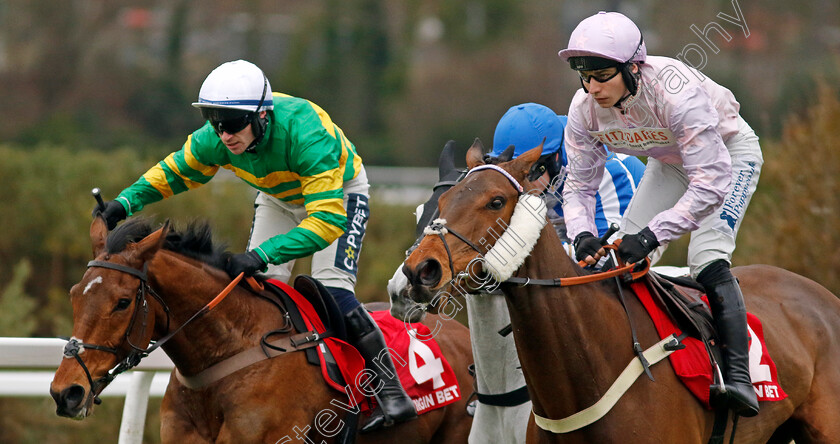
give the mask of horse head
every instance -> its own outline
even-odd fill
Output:
[[[438,168],[439,177],[438,182],[434,185],[432,194],[426,202],[417,207],[416,240],[409,252],[413,251],[423,238],[423,231],[438,214],[438,201],[441,195],[457,183],[464,171],[455,168],[454,156],[455,142],[450,140],[445,145],[439,157]],[[395,318],[410,322],[420,322],[425,314],[425,308],[410,297],[408,283],[401,269],[397,269],[395,274],[389,282],[387,288],[391,303],[391,313]]]
[[[50,386],[50,392],[56,403],[58,415],[80,420],[91,414],[94,402],[99,403],[98,396],[111,381],[120,367],[132,359],[139,359],[139,353],[149,345],[155,328],[155,316],[150,314],[146,295],[151,291],[146,280],[146,265],[161,248],[169,231],[168,221],[162,228],[150,233],[136,232],[131,237],[126,234],[138,226],[128,223],[118,228],[126,235],[109,238],[106,223],[98,216],[91,225],[90,234],[95,260],[90,262],[82,280],[71,288],[70,297],[74,315],[73,334],[64,351],[64,357]],[[123,242],[111,242],[119,238]]]
[[[458,283],[458,287],[474,289],[486,286],[488,278],[485,256],[511,224],[511,220],[521,196],[530,191],[531,184],[526,179],[531,167],[540,157],[542,146],[538,146],[513,160],[492,165],[485,164],[483,146],[477,138],[467,153],[467,164],[470,171],[466,178],[441,195],[439,201],[439,216],[425,231],[425,236],[406,260],[402,270],[408,283],[407,294],[415,302],[426,305],[429,311],[436,312],[435,298],[441,297],[441,290],[451,283]],[[539,228],[546,224],[543,216]]]

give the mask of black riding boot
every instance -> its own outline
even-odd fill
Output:
[[[351,343],[355,346],[366,361],[366,367],[376,373],[376,381],[370,384],[370,387],[382,387],[375,396],[379,406],[374,412],[369,420],[361,429],[362,434],[385,427],[389,427],[395,423],[406,421],[418,417],[413,402],[408,396],[401,385],[397,373],[381,332],[375,322],[363,307],[359,306],[345,315],[346,326]]]
[[[756,416],[759,411],[758,400],[751,381],[749,369],[749,334],[747,328],[746,311],[741,291],[738,282],[731,273],[727,261],[720,260],[714,262],[701,272],[697,279],[705,288],[717,329],[722,358],[726,392],[718,395],[724,395],[729,408],[737,415],[748,417]],[[711,392],[717,391],[714,386]]]

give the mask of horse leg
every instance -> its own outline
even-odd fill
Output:
[[[836,412],[840,411],[840,400],[835,393],[825,393],[815,388],[812,392],[809,399],[796,410],[791,420],[796,425],[793,435],[796,444],[826,444],[840,442],[840,423],[837,419]]]
[[[160,409],[160,415],[161,427],[160,429],[161,443],[166,444],[210,444],[211,441],[200,435],[194,424],[187,418],[172,409],[167,408],[165,400]]]

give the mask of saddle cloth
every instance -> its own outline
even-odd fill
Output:
[[[706,408],[711,409],[709,402],[710,393],[709,389],[713,381],[712,367],[706,349],[700,340],[689,336],[680,341],[687,347],[670,354],[669,359],[674,371],[691,393],[695,395]],[[765,345],[761,321],[751,313],[747,313],[747,319],[750,336],[749,365],[752,382],[759,401],[778,401],[788,397],[779,384],[776,367]],[[650,315],[661,339],[673,334],[678,336],[682,333],[670,318],[654,300],[644,282],[640,281],[629,284]],[[704,295],[704,301],[708,305]]]
[[[392,317],[388,311],[377,311],[370,313],[382,332],[401,382],[419,414],[439,408],[459,400],[461,395],[455,374],[427,326],[419,323],[407,324]],[[317,347],[322,375],[329,386],[350,397],[350,407],[360,406],[362,413],[371,410],[375,401],[365,395],[365,390],[357,385],[365,381],[356,379],[365,369],[365,360],[352,345],[338,338],[328,337]],[[309,331],[325,332],[326,328],[311,303],[294,288],[280,281],[269,278],[268,282],[283,290],[295,303]],[[375,390],[377,381],[368,384],[367,391]]]

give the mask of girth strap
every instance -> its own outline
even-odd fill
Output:
[[[533,412],[536,424],[542,429],[554,433],[567,433],[587,426],[597,421],[607,414],[640,375],[644,372],[644,368],[638,356],[632,359],[628,365],[600,400],[591,406],[563,419],[550,419],[539,415]],[[672,334],[646,350],[643,355],[652,366],[671,354],[680,344],[679,340]]]

